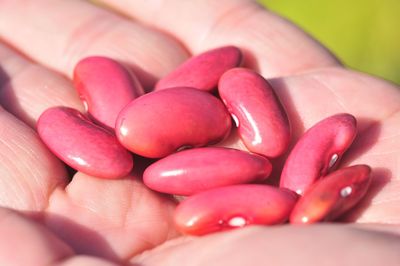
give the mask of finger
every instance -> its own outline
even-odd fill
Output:
[[[24,122],[34,128],[37,120],[43,111],[53,106],[68,106],[83,112],[83,106],[77,94],[70,81],[56,73],[49,70],[39,65],[34,64],[4,44],[0,43],[0,71],[3,77],[3,82],[0,82],[0,102],[3,107]]]
[[[48,204],[48,198],[52,191],[58,186],[64,186],[67,181],[67,174],[65,168],[61,162],[52,155],[40,140],[36,132],[0,107],[0,122],[1,126],[0,133],[0,205],[15,209],[27,211],[39,211],[44,209]]]
[[[254,1],[250,0],[224,0],[220,1],[208,0],[183,1],[177,0],[162,1],[120,0],[100,0],[105,4],[152,26],[156,27],[177,37],[195,54],[213,47],[230,44],[238,46],[246,52],[247,65],[257,69],[267,77],[289,75],[311,69],[329,66],[338,65],[338,61],[320,44],[290,22],[266,10]]]
[[[74,256],[72,249],[41,225],[32,221],[21,215],[13,211],[4,208],[0,208],[0,232],[1,236],[0,243],[0,265],[14,265],[35,266],[39,265],[68,266],[116,266],[116,264],[97,258],[85,256]]]
[[[51,265],[72,255],[73,253],[70,247],[69,247],[42,226],[27,219],[15,212],[0,207],[0,235],[2,236],[0,239],[0,265],[23,265],[27,266],[34,265]]]
[[[94,257],[86,256],[75,256],[58,263],[51,266],[121,266],[109,261],[102,259]]]
[[[154,247],[176,235],[171,218],[174,205],[169,199],[149,190],[134,175],[120,180],[103,180],[80,173],[77,173],[65,191],[61,189],[56,190],[51,199],[49,207],[46,212],[46,223],[60,238],[73,247],[78,254],[89,254],[113,260],[125,260],[135,254]]]
[[[172,69],[186,58],[187,53],[177,41],[160,32],[155,31],[123,18],[85,1],[73,0],[69,1],[57,0],[42,0],[38,1],[0,1],[0,36],[7,41],[37,61],[67,75],[71,76],[74,65],[82,58],[89,55],[105,55],[126,63],[133,67],[135,72],[146,87],[152,84],[154,80]]]
[[[397,235],[400,237],[400,224],[394,224],[374,223],[360,223],[358,224],[349,224],[349,226],[351,226],[355,228],[363,229],[372,231],[376,231],[386,233],[384,232]]]
[[[302,227],[290,226],[264,227],[250,227],[238,230],[215,234],[199,238],[193,238],[181,242],[174,240],[161,246],[155,250],[145,253],[133,259],[132,262],[142,265],[161,265],[165,266],[172,265],[239,265],[293,265],[306,266],[321,265],[322,260],[325,265],[381,265],[384,257],[384,264],[390,266],[398,265],[400,258],[398,250],[400,246],[400,237],[391,234],[366,231],[338,225],[320,225],[318,226],[306,226]]]

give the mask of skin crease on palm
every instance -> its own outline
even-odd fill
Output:
[[[0,5],[0,100],[2,107],[0,114],[1,127],[0,132],[0,202],[3,207],[0,211],[0,265],[55,265],[59,266],[96,265],[295,265],[399,265],[400,261],[400,108],[400,89],[392,84],[374,77],[346,69],[324,48],[294,25],[249,0],[195,0],[191,1],[169,0],[104,0],[97,5],[81,0],[2,0]],[[255,69],[270,80],[288,112],[293,130],[292,146],[304,131],[320,120],[335,113],[346,112],[353,114],[358,120],[359,133],[353,145],[342,160],[341,165],[367,164],[371,166],[373,182],[365,200],[354,210],[343,218],[352,223],[297,226],[249,227],[245,229],[213,234],[200,238],[179,236],[171,222],[175,204],[172,199],[148,190],[140,180],[141,164],[137,162],[137,170],[131,176],[121,180],[105,180],[77,173],[71,181],[65,168],[42,144],[34,130],[39,115],[48,107],[62,105],[84,110],[69,78],[78,60],[89,55],[106,55],[121,61],[133,69],[148,89],[155,81],[176,67],[190,55],[228,44],[237,46],[245,52],[245,66]],[[232,136],[229,146],[244,147]],[[283,160],[273,162],[279,166]]]

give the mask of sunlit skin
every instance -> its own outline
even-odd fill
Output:
[[[322,260],[337,265],[338,258],[345,258],[347,265],[398,265],[400,242],[399,160],[400,156],[400,89],[391,83],[344,68],[331,53],[292,24],[249,0],[160,1],[122,0],[104,0],[101,7],[82,1],[71,0],[9,1],[0,1],[0,100],[3,107],[0,112],[1,129],[0,134],[0,203],[7,209],[0,210],[0,265],[60,265],[64,266],[119,265],[127,261],[141,265],[305,265],[319,265]],[[305,130],[324,118],[334,114],[346,112],[356,116],[358,123],[358,134],[353,144],[341,160],[340,166],[363,164],[371,165],[371,188],[362,203],[343,218],[352,224],[300,226],[251,227],[195,238],[182,237],[175,230],[172,219],[175,203],[168,197],[148,190],[139,179],[141,163],[137,162],[137,172],[122,180],[106,180],[77,173],[71,181],[64,166],[47,150],[34,131],[39,114],[52,105],[67,105],[83,110],[83,106],[70,81],[75,64],[86,55],[107,55],[128,65],[147,89],[190,56],[222,45],[236,45],[244,51],[244,65],[253,68],[269,79],[287,112],[292,128],[291,148]],[[284,157],[273,162],[276,166],[272,175],[278,176]],[[240,143],[231,140],[230,145],[243,147]],[[17,245],[19,256],[13,255]]]

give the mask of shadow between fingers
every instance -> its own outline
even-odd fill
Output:
[[[74,250],[76,254],[85,255],[90,255],[99,257],[107,259],[116,262],[121,263],[121,258],[117,255],[113,249],[105,239],[99,233],[92,229],[88,227],[79,224],[64,216],[53,214],[47,214],[45,220],[46,226],[62,240],[70,246]]]
[[[83,226],[63,216],[54,214],[50,214],[39,211],[20,211],[21,214],[32,221],[42,226],[44,226],[60,240],[70,247],[74,251],[74,255],[82,255],[98,257],[114,263],[121,266],[144,266],[141,264],[129,262],[131,258],[127,258],[123,260],[118,256],[104,238],[97,232],[85,226]]]
[[[0,64],[0,89],[2,90],[5,84],[9,82],[10,78],[6,72],[5,72],[1,66]],[[0,63],[1,65],[1,61]]]
[[[5,71],[0,67],[0,103],[3,108],[21,120],[29,126],[34,128],[36,123],[34,119],[31,114],[27,113],[21,105],[20,100],[17,96],[11,79]]]

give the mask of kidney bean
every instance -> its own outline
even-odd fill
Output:
[[[49,148],[52,152],[68,165],[77,170],[93,176],[105,178],[117,178],[125,176],[130,172],[133,166],[133,160],[131,154],[122,147],[112,133],[93,123],[76,110],[68,107],[53,107],[45,111],[40,117],[37,124],[38,133],[42,140]]]
[[[237,47],[231,46],[226,46],[211,50],[190,58],[176,69],[160,80],[156,85],[155,90],[159,90],[174,87],[191,87],[206,91],[210,91],[216,88],[220,77],[227,70],[240,65],[242,60],[242,53]]]
[[[198,192],[216,187],[264,180],[268,177],[272,169],[271,163],[265,157],[234,149],[206,147],[186,150],[170,155],[156,162],[147,168],[144,173],[143,178],[144,183],[152,189],[161,192],[180,195],[191,195]]]
[[[245,185],[236,185],[216,188],[202,192],[189,197],[177,206],[174,217],[177,228],[182,232],[186,234],[200,235],[223,230],[242,227],[247,225],[256,224],[262,224],[267,225],[284,223],[287,219],[297,199],[297,195],[293,192],[289,190],[277,188],[265,185],[247,184]]]
[[[320,177],[325,175],[337,165],[341,157],[351,144],[355,138],[357,130],[356,125],[356,120],[351,114],[337,114],[321,121],[308,130],[298,141],[289,155],[284,165],[281,176],[280,186],[296,191],[298,194],[302,194],[306,189]]]
[[[218,88],[220,96],[237,124],[238,128],[238,133],[244,144],[251,151],[269,157],[276,157],[282,154],[287,150],[290,139],[290,127],[288,118],[284,109],[269,83],[261,76],[252,70],[241,68],[236,68],[228,71],[221,77]]]
[[[155,91],[142,96],[136,99],[124,108],[118,117],[116,125],[116,134],[119,140],[126,148],[135,153],[150,158],[157,158],[164,157],[184,147],[198,147],[217,142],[225,138],[229,134],[231,127],[231,122],[229,114],[222,103],[215,97],[208,93],[196,89],[180,87],[182,88],[171,88],[167,90]]]
[[[73,79],[76,88],[91,117],[97,122],[111,129],[115,128],[115,123],[118,113],[129,103],[134,99],[143,94],[143,89],[136,77],[120,64],[118,62],[106,57],[98,56],[92,56],[82,60],[75,66]]]
[[[364,196],[370,184],[370,167],[363,165],[356,165],[335,171],[321,179],[311,186],[299,200],[295,206],[290,216],[290,223],[312,223],[324,220],[333,220],[343,214],[357,204]]]

